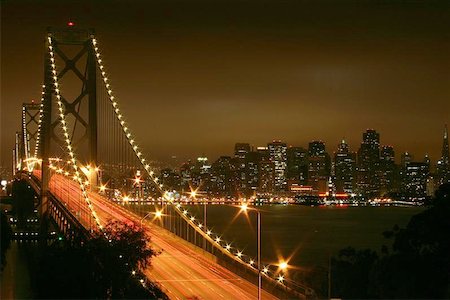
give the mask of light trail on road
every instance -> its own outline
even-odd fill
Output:
[[[257,287],[251,283],[218,264],[211,259],[194,250],[187,242],[147,220],[142,223],[146,233],[151,239],[151,244],[154,249],[162,253],[152,259],[152,265],[145,270],[145,274],[153,281],[158,282],[171,299],[257,299]],[[94,225],[88,209],[80,197],[82,197],[78,183],[62,175],[55,174],[51,178],[49,186],[52,193],[75,215],[87,229]],[[140,225],[141,217],[112,202],[106,198],[94,192],[89,192],[89,197],[103,226],[113,220]],[[263,290],[262,299],[278,299],[264,290]]]

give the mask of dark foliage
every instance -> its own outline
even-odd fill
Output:
[[[338,295],[342,295],[346,298],[354,299],[355,298],[374,298],[369,292],[370,276],[371,269],[374,263],[378,259],[378,255],[375,252],[368,249],[358,251],[349,247],[340,251],[337,258],[333,258],[331,262],[332,278],[333,278],[332,285],[333,296]]]
[[[385,233],[386,237],[393,239],[392,250],[387,252],[374,267],[372,288],[380,298],[450,298],[450,185],[446,184],[440,187],[430,208],[412,217],[406,228],[395,228],[391,231]]]
[[[6,264],[6,252],[10,245],[11,241],[12,234],[12,230],[10,225],[7,219],[7,215],[2,212],[0,212],[0,239],[1,237],[0,244],[0,261],[1,263],[0,270],[4,270],[3,269]]]
[[[394,240],[390,249],[384,245],[380,256],[370,250],[363,250],[357,251],[351,248],[341,250],[337,258],[332,260],[332,296],[349,299],[358,298],[382,298],[401,299],[406,298],[425,299],[450,299],[450,185],[446,184],[440,187],[432,204],[428,209],[412,217],[406,228],[400,228],[396,226],[390,231],[384,233],[385,238]]]
[[[139,227],[116,222],[107,225],[103,234],[98,235],[83,245],[74,245],[64,241],[56,242],[44,250],[39,266],[39,276],[36,281],[37,298],[77,298],[82,299],[91,298],[140,299],[144,298],[157,299],[167,299],[166,295],[155,284],[146,281],[144,276],[139,270],[149,265],[152,257],[157,254],[148,246],[149,239]],[[144,280],[143,285],[139,280]]]
[[[18,221],[18,227],[21,228],[25,227],[27,223],[26,219],[34,215],[34,198],[35,194],[32,188],[28,184],[25,180],[15,180],[12,187],[13,205],[13,209],[17,217]]]

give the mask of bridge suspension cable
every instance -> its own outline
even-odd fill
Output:
[[[115,97],[104,66],[102,56],[99,49],[99,44],[95,36],[91,35],[91,39],[94,50],[97,63],[110,105],[112,105],[114,115],[119,124],[125,138],[139,162],[155,186],[162,196],[164,202],[173,206],[178,215],[192,228],[217,249],[222,253],[234,260],[251,269],[258,271],[255,260],[238,249],[231,246],[231,243],[223,241],[220,234],[213,234],[213,232],[196,219],[195,215],[191,213],[179,203],[175,202],[169,191],[164,189],[164,186],[147,160],[134,138],[130,130],[120,109],[118,101]],[[278,283],[283,284],[284,277],[275,276],[280,272],[269,270],[270,266],[266,265],[261,271],[263,275],[278,282]],[[271,278],[270,274],[274,275]]]
[[[48,36],[48,51],[50,58],[52,75],[54,87],[54,91],[57,101],[59,113],[59,122],[62,129],[67,150],[66,151],[70,157],[70,163],[73,169],[75,175],[74,175],[79,184],[83,197],[89,209],[91,214],[95,221],[97,226],[101,230],[103,230],[103,227],[91,202],[88,195],[86,188],[82,179],[83,174],[80,173],[72,143],[69,133],[65,116],[64,106],[61,98],[56,67],[51,36]]]

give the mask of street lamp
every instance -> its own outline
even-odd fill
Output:
[[[279,264],[279,268],[283,271],[285,271],[288,267],[288,266],[287,262],[283,261],[282,260]]]
[[[142,219],[141,217],[140,223],[141,229],[143,224],[144,219],[148,217],[151,213],[152,214],[158,219],[161,219],[162,215],[163,215],[161,210],[156,210],[155,212],[151,211],[146,214]]]
[[[203,199],[203,227],[204,225],[206,229],[207,227],[207,199],[206,201],[204,197]],[[189,193],[190,197],[194,200],[196,200],[197,195],[202,192],[198,192],[199,188],[199,187],[196,189],[190,188],[191,190]],[[203,248],[206,252],[207,243],[205,238],[203,238]]]
[[[247,203],[242,203],[240,207],[242,212],[247,212],[247,210],[255,210],[257,213],[257,259],[258,279],[258,300],[261,300],[261,288],[262,284],[261,269],[261,215],[259,210],[258,209],[250,208],[248,207]]]

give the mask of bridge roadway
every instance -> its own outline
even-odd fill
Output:
[[[151,245],[157,250],[162,250],[161,254],[152,259],[152,264],[144,273],[153,281],[159,282],[171,299],[255,299],[257,295],[257,286],[245,280],[196,251],[183,240],[146,220],[143,225],[147,233],[151,238]],[[87,207],[81,196],[80,189],[77,183],[61,175],[52,175],[50,183],[50,190],[56,196],[76,215],[80,207],[82,208],[80,220],[86,228],[94,225]],[[89,196],[103,225],[110,220],[118,220],[140,224],[140,217],[96,193],[90,192]],[[266,299],[278,299],[264,290],[261,298]]]

